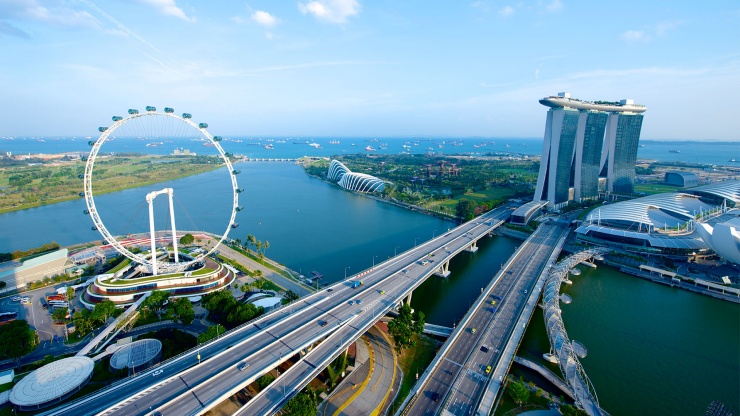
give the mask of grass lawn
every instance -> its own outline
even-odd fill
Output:
[[[0,392],[3,392],[12,389],[12,388],[14,385],[13,381],[2,385],[0,385]]]
[[[644,193],[649,195],[661,193],[672,192],[684,189],[678,186],[656,183],[654,184],[635,184],[634,189],[634,193]]]
[[[508,188],[493,188],[489,189],[465,194],[459,198],[440,201],[435,201],[428,204],[428,208],[434,209],[438,207],[445,210],[455,212],[456,206],[460,199],[469,199],[477,203],[480,203],[491,200],[507,200],[515,195],[515,190]]]
[[[398,363],[403,372],[403,378],[399,393],[392,405],[392,409],[397,409],[405,399],[416,382],[416,371],[421,375],[434,358],[439,348],[438,343],[434,340],[424,335],[420,336],[417,335],[417,342],[415,347],[404,350],[399,359]]]

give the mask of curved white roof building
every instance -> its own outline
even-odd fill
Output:
[[[336,160],[332,160],[327,175],[329,179],[338,180],[338,185],[345,189],[353,191],[365,193],[382,192],[385,186],[385,182],[378,178],[367,174],[352,172],[342,163]]]
[[[338,183],[342,187],[349,190],[365,193],[379,192],[383,191],[385,185],[384,181],[376,177],[361,173],[349,172],[344,174]]]
[[[584,222],[576,231],[579,239],[597,243],[606,243],[614,245],[623,245],[625,249],[674,255],[693,256],[708,253],[710,249],[730,261],[737,262],[740,251],[740,219],[733,219],[729,221],[715,218],[729,207],[740,205],[740,181],[734,180],[689,189],[682,193],[665,193],[601,206],[591,211]],[[696,220],[703,221],[707,218],[714,226]]]
[[[740,216],[735,218],[712,226],[708,224],[699,224],[697,230],[702,239],[709,244],[712,249],[720,256],[729,261],[740,264]]]
[[[330,179],[338,181],[342,178],[343,175],[351,171],[342,163],[336,160],[332,160],[328,171],[327,176]]]

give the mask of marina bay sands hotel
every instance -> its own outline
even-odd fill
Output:
[[[632,100],[622,100],[618,102],[597,101],[593,102],[584,101],[573,98],[567,92],[538,100],[542,104],[550,108],[547,114],[541,163],[534,201],[546,201],[549,208],[561,208],[572,200],[578,202],[599,197],[599,191],[620,194],[633,194],[636,159],[645,106],[634,104]]]

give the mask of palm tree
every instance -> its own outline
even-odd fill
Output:
[[[263,254],[270,246],[270,244],[268,240],[264,240],[266,241],[264,242],[262,247],[263,249]]]

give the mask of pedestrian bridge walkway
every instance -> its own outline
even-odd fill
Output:
[[[585,349],[580,343],[570,340],[564,327],[559,304],[561,298],[560,291],[561,282],[566,281],[570,270],[580,263],[603,254],[608,250],[602,249],[593,249],[577,253],[566,258],[551,269],[544,287],[543,296],[543,307],[545,323],[551,347],[550,358],[557,363],[566,382],[573,393],[577,405],[582,408],[591,416],[607,416],[607,412],[600,408],[595,390],[579,361],[578,357],[585,357]]]

